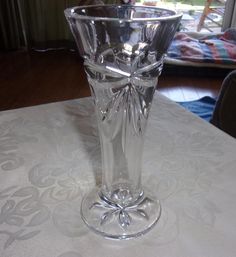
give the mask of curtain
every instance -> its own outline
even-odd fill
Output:
[[[44,50],[52,48],[75,48],[75,44],[64,15],[64,9],[74,6],[83,5],[88,5],[96,3],[102,3],[102,0],[0,0],[0,50],[9,50],[18,49],[22,47],[27,47],[31,49]],[[119,0],[105,0],[104,3],[112,3],[119,2]]]
[[[0,0],[0,49],[3,50],[12,50],[17,49],[25,45],[25,40],[23,26],[22,19],[19,7],[18,2],[17,0]]]
[[[54,48],[69,47],[73,44],[73,40],[66,21],[64,14],[64,9],[78,4],[78,0],[49,0],[23,0],[22,3],[24,4],[23,9],[25,12],[24,16],[25,18],[25,25],[27,33],[27,41],[30,48],[43,49]]]

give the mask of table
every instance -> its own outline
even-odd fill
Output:
[[[110,257],[132,256],[179,257],[235,257],[236,251],[236,140],[204,121],[183,109],[175,103],[156,93],[153,103],[145,141],[143,161],[143,184],[152,188],[162,203],[162,215],[155,228],[142,237],[133,240],[119,241],[105,239],[89,231],[80,218],[80,204],[82,196],[96,183],[100,182],[101,169],[99,143],[92,99],[86,98],[20,109],[5,111],[0,113],[0,257],[89,257],[93,256]]]

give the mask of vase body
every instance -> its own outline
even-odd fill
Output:
[[[163,63],[163,57],[174,35],[181,16],[176,14],[172,11],[162,9],[124,5],[120,6],[112,5],[100,5],[102,6],[76,7],[64,11],[80,52],[84,59],[84,65],[93,98],[95,103],[102,155],[102,185],[89,193],[83,200],[81,209],[82,217],[90,228],[106,237],[121,239],[136,237],[148,231],[158,220],[161,212],[160,203],[146,190],[142,186],[141,180],[142,166],[142,156],[144,137],[149,113],[158,78],[161,72]]]

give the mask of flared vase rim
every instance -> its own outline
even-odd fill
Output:
[[[97,5],[92,5],[76,6],[68,8],[64,10],[65,16],[68,18],[74,18],[80,20],[102,21],[116,21],[121,23],[124,22],[148,22],[163,21],[174,20],[182,17],[182,13],[177,13],[175,10],[164,8],[152,6],[142,6],[128,5],[108,4],[99,4]],[[125,6],[130,7],[134,7],[138,9],[140,8],[157,10],[169,12],[171,14],[168,16],[164,16],[145,18],[137,18],[127,19],[123,18],[107,17],[101,17],[93,16],[81,15],[75,12],[75,9],[95,8],[102,7],[112,7],[112,6],[116,7],[121,8]]]

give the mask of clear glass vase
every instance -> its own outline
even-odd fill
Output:
[[[65,10],[65,14],[77,44],[80,53],[84,59],[84,65],[93,98],[95,103],[102,155],[102,185],[96,188],[83,198],[81,209],[82,218],[90,228],[106,237],[117,239],[127,239],[139,236],[150,230],[158,220],[161,213],[160,203],[150,191],[142,186],[141,180],[143,143],[149,113],[158,78],[162,70],[163,62],[163,56],[171,42],[181,17],[173,11],[151,7],[124,5],[99,5],[93,6],[76,7]]]

